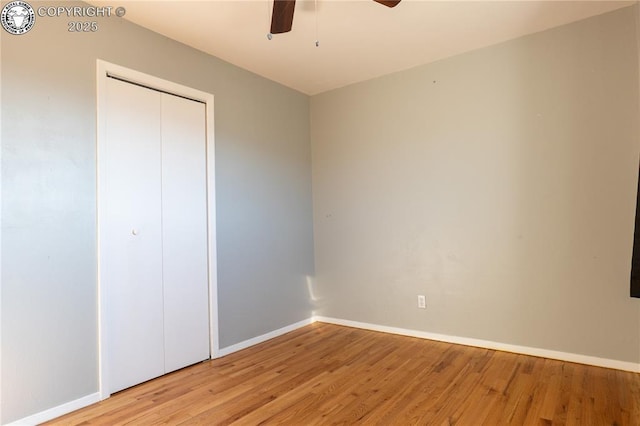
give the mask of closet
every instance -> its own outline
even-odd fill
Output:
[[[100,194],[99,247],[99,271],[105,334],[107,391],[112,393],[197,362],[210,358],[207,232],[206,108],[203,103],[107,77],[106,87],[104,147],[100,148],[99,175]]]

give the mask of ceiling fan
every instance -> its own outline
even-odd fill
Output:
[[[285,33],[291,31],[296,0],[274,0],[273,5],[273,9],[270,34],[276,34]],[[391,8],[399,4],[401,0],[373,0],[376,2]]]

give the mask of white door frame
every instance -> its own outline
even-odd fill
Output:
[[[219,353],[218,324],[216,242],[215,170],[214,131],[214,98],[212,94],[184,86],[146,74],[98,59],[97,64],[97,208],[97,273],[98,291],[99,385],[100,400],[110,397],[108,381],[107,330],[109,326],[105,310],[105,289],[101,279],[100,262],[101,256],[100,243],[101,218],[104,214],[104,206],[101,202],[104,190],[100,173],[104,169],[106,132],[106,85],[108,76],[115,77],[136,84],[202,102],[206,105],[206,163],[207,185],[208,265],[210,350],[211,358],[217,358]]]

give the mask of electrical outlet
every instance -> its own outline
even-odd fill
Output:
[[[426,309],[426,299],[424,295],[418,295],[418,308],[425,309]]]

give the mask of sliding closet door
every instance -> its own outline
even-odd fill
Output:
[[[109,391],[112,393],[163,374],[164,370],[163,292],[162,285],[162,239],[161,156],[161,94],[157,92],[112,79],[107,80],[107,112],[106,148],[100,152],[106,157],[101,163],[102,206],[103,215],[100,222],[100,263],[101,285],[105,285],[107,324]]]
[[[206,159],[205,104],[163,93],[162,100],[162,211],[164,310],[165,370],[169,372],[209,358],[207,238]]]
[[[106,325],[108,392],[112,393],[186,366],[209,358],[209,307],[207,238],[206,109],[202,103],[109,78],[106,82],[106,138],[101,150],[99,178],[100,192],[100,284],[103,288]]]

